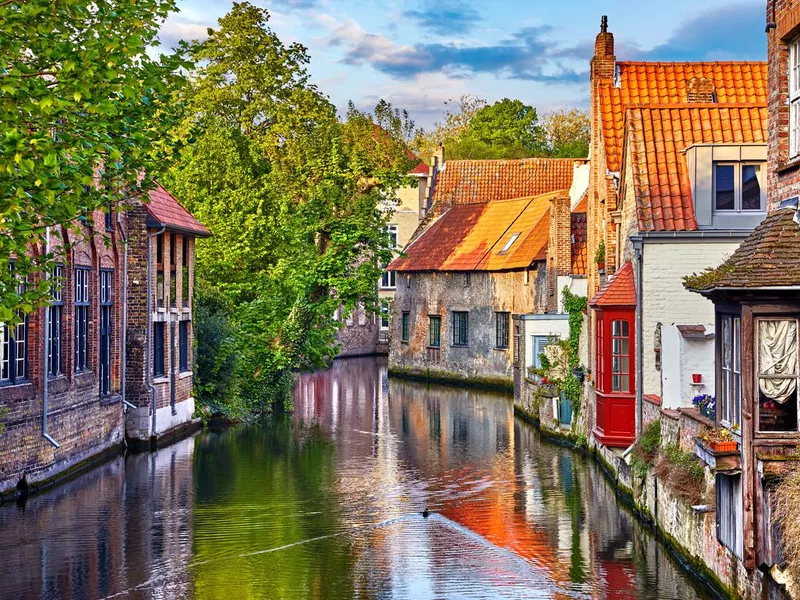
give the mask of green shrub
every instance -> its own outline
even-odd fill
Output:
[[[642,478],[654,463],[661,445],[661,424],[660,420],[656,420],[646,427],[634,448],[632,454],[631,466],[635,473]]]

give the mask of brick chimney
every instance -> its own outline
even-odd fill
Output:
[[[558,288],[558,277],[570,274],[572,264],[571,247],[571,225],[570,196],[566,194],[553,198],[550,202],[550,226],[547,255],[547,277],[548,287],[547,312],[554,312],[558,310],[560,290]]]
[[[711,79],[704,77],[692,77],[687,83],[687,96],[686,101],[689,103],[712,103],[716,102],[715,86]]]
[[[608,31],[608,18],[604,15],[601,20],[601,32],[596,36],[595,47],[595,54],[591,61],[591,78],[593,82],[613,82],[615,77],[616,63],[613,34]]]
[[[420,195],[420,208],[419,213],[421,221],[425,217],[432,206],[436,182],[438,172],[444,168],[445,162],[445,149],[442,143],[440,144],[433,153],[430,161],[427,180],[427,195]]]

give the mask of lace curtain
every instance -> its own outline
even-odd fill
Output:
[[[759,361],[759,386],[762,393],[769,398],[779,403],[784,403],[796,389],[797,381],[798,350],[797,345],[797,322],[793,320],[760,320],[759,325],[758,357]]]

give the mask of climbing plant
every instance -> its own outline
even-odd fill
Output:
[[[564,310],[568,313],[569,331],[568,345],[569,349],[568,356],[568,367],[563,389],[565,395],[572,405],[573,410],[576,414],[580,411],[582,395],[581,383],[574,374],[574,368],[579,365],[579,346],[584,314],[588,304],[588,297],[573,294],[566,286],[562,293],[564,305]]]

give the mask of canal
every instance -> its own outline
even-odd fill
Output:
[[[480,391],[433,386],[387,378],[385,365],[374,358],[337,361],[331,370],[301,376],[295,388],[294,414],[191,437],[156,452],[117,458],[69,482],[21,503],[0,505],[0,598],[181,598],[234,600],[248,598],[546,598],[675,599],[704,598],[703,591],[671,561],[664,548],[617,503],[614,491],[593,463],[566,449],[542,441],[534,428],[515,417],[508,397]]]

